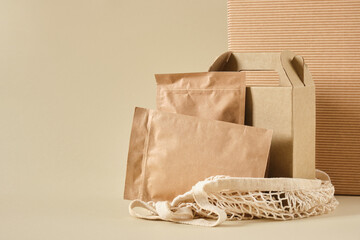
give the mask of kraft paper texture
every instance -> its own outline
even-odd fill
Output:
[[[208,177],[218,175],[224,175],[236,177],[264,177],[266,169],[272,134],[272,130],[263,129],[220,121],[204,119],[190,116],[140,108],[136,108],[134,116],[129,149],[124,199],[140,199],[146,201],[154,201],[171,200],[175,197],[190,190],[194,184]]]

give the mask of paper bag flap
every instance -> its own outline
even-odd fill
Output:
[[[311,76],[304,62],[303,58],[290,51],[284,51],[281,53],[240,53],[226,52],[218,57],[209,69],[209,71],[267,71],[272,70],[278,72],[280,80],[280,86],[285,86],[302,87],[305,85],[313,85]]]

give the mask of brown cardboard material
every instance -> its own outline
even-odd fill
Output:
[[[157,74],[155,76],[157,84],[157,109],[161,111],[171,112],[204,118],[242,124],[244,124],[245,104],[245,74],[237,72],[198,72],[196,73]]]
[[[305,58],[316,85],[316,112],[316,168],[327,172],[330,176],[335,187],[337,194],[360,195],[360,64],[360,1],[326,0],[319,1],[299,0],[270,1],[264,0],[250,1],[246,0],[228,0],[228,47],[231,52],[276,52],[286,49],[291,49]],[[259,76],[254,73],[245,77],[248,84],[276,84],[274,76]]]
[[[205,119],[184,115],[140,108],[136,108],[134,116],[129,148],[124,199],[140,199],[146,201],[154,201],[171,200],[178,195],[189,191],[194,184],[208,177],[218,175],[224,175],[236,177],[264,177],[266,170],[269,151],[271,142],[272,130],[257,128],[221,121]]]
[[[311,179],[315,177],[315,90],[313,81],[307,67],[304,62],[303,58],[289,51],[284,51],[280,53],[234,53],[228,52],[223,54],[214,62],[208,71],[257,71],[261,70],[268,71],[275,71],[279,74],[280,86],[247,86],[246,103],[245,124],[247,125],[274,130],[270,156],[269,177],[283,177],[306,178]]]

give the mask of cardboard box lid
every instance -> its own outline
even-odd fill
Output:
[[[210,67],[208,71],[274,71],[278,72],[280,82],[279,86],[284,87],[293,87],[295,88],[314,85],[312,78],[303,58],[290,51],[286,50],[279,53],[240,53],[226,52],[219,56]]]

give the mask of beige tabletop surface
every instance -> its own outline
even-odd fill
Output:
[[[131,217],[128,213],[128,207],[129,201],[118,199],[70,199],[66,198],[26,200],[19,198],[7,199],[7,201],[1,201],[0,210],[0,239],[6,240],[15,239],[49,239],[53,240],[62,239],[84,239],[88,240],[95,239],[152,239],[156,240],[167,239],[247,239],[251,238],[262,239],[360,239],[360,197],[336,196],[340,203],[336,210],[330,214],[298,220],[284,221],[262,220],[253,220],[233,222],[228,222],[215,228],[192,226],[167,222],[143,220]]]

